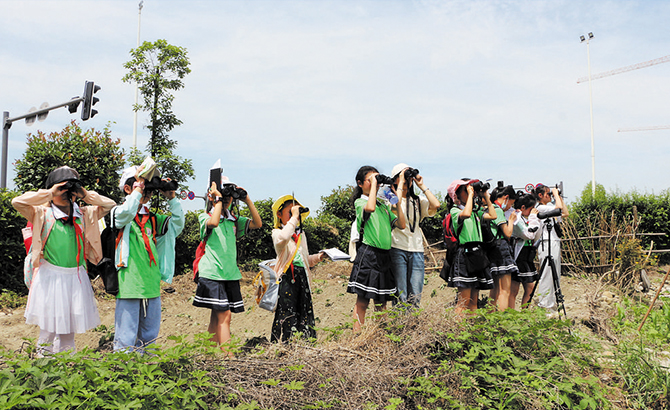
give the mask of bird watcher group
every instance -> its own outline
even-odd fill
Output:
[[[75,335],[101,325],[87,266],[95,266],[103,260],[100,220],[107,216],[114,231],[113,269],[118,280],[114,325],[114,350],[142,353],[158,339],[161,320],[161,282],[172,283],[175,267],[175,242],[184,227],[184,212],[175,191],[178,184],[163,178],[150,157],[143,164],[123,170],[118,187],[126,197],[121,205],[81,185],[78,171],[65,165],[50,172],[41,190],[21,194],[11,203],[28,221],[28,237],[32,236],[24,271],[29,292],[25,313],[26,323],[38,325],[37,355],[42,356],[75,349]],[[560,220],[569,213],[558,189],[538,184],[529,194],[499,183],[491,190],[487,182],[464,178],[452,181],[447,190],[448,212],[443,223],[454,236],[455,246],[447,253],[441,277],[458,291],[454,311],[459,314],[477,309],[481,291],[489,291],[488,299],[497,310],[515,309],[519,290],[523,290],[520,307],[529,307],[533,293],[540,308],[555,309],[557,304],[550,266],[538,273],[535,263],[536,255],[540,262],[552,254],[560,278]],[[360,332],[371,300],[376,311],[386,310],[389,301],[396,308],[419,309],[425,279],[424,237],[420,227],[421,220],[435,216],[441,204],[417,169],[400,162],[387,177],[371,166],[363,166],[356,172],[351,200],[356,216],[352,222],[349,252],[353,263],[346,291],[356,296],[352,310],[353,332]],[[237,262],[237,241],[251,230],[260,228],[263,222],[247,191],[222,175],[220,183],[211,181],[207,190],[205,211],[198,215],[200,241],[194,266],[197,284],[192,305],[211,310],[207,332],[227,356],[232,314],[245,311],[240,282],[242,275]],[[272,241],[277,256],[271,267],[279,282],[270,341],[285,343],[295,337],[310,339],[317,337],[310,285],[312,267],[328,257],[323,251],[310,255],[302,222],[310,211],[291,194],[280,197],[272,206]],[[152,209],[153,194],[160,193],[164,209]],[[236,204],[241,201],[247,206],[250,217],[240,216]],[[537,215],[559,209],[542,221]]]

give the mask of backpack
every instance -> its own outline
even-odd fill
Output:
[[[101,276],[106,292],[112,295],[117,295],[119,291],[118,284],[118,273],[115,264],[115,257],[116,249],[124,231],[115,227],[113,211],[110,214],[110,224],[102,231],[101,236],[102,259],[96,266],[88,261],[88,269],[89,275],[94,277]]]
[[[196,249],[195,256],[193,263],[193,281],[198,284],[199,276],[199,263],[205,253],[206,243],[210,232],[207,233],[205,238],[201,241]]]
[[[258,264],[261,269],[253,281],[252,286],[255,290],[255,300],[257,305],[261,308],[270,311],[275,311],[277,305],[279,285],[281,281],[274,270],[274,266],[277,260],[275,259],[264,261]]]
[[[453,262],[459,246],[459,240],[458,238],[463,227],[463,223],[458,227],[456,232],[454,233],[451,213],[448,213],[443,220],[442,224],[443,230],[443,241],[446,251],[444,264],[440,273],[440,276],[443,280],[448,281],[450,272],[452,268]]]

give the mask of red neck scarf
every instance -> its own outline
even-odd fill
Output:
[[[139,213],[135,217],[135,221],[140,228],[145,246],[146,249],[149,255],[150,259],[149,265],[151,266],[151,261],[157,266],[153,253],[151,249],[150,241],[145,229],[145,224],[150,218],[150,214],[143,214],[141,220]],[[155,243],[155,232],[152,232],[152,237]]]

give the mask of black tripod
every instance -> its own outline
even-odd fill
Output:
[[[544,222],[548,237],[547,243],[548,249],[548,255],[542,262],[540,269],[540,274],[531,293],[529,300],[532,300],[533,297],[545,268],[548,263],[550,266],[558,313],[560,318],[560,312],[562,308],[565,319],[567,319],[567,315],[564,303],[564,297],[561,290],[559,279],[554,259],[551,253],[551,232],[553,228],[553,224],[550,218],[546,218]]]

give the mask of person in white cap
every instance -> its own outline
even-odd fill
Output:
[[[184,215],[180,202],[173,190],[160,192],[168,199],[171,215],[163,214],[157,215],[151,212],[148,204],[152,195],[152,190],[145,187],[146,180],[140,175],[144,166],[127,168],[123,173],[119,186],[126,195],[125,202],[112,210],[112,220],[116,228],[122,229],[121,238],[117,246],[115,260],[118,272],[119,292],[116,297],[114,350],[143,351],[145,347],[157,339],[160,327],[161,313],[160,285],[161,280],[171,283],[174,272],[175,240],[184,227]]]
[[[405,200],[397,204],[398,212],[405,213],[406,225],[405,229],[392,229],[392,247],[390,251],[391,267],[395,278],[398,295],[398,301],[419,307],[423,288],[425,271],[423,237],[422,231],[419,225],[422,220],[435,215],[440,205],[439,201],[425,185],[423,178],[416,169],[410,167],[403,162],[394,166],[391,173],[397,187],[399,177],[402,172],[406,182],[403,194]],[[421,190],[422,194],[416,195],[415,186]]]
[[[82,333],[99,325],[100,321],[93,292],[87,272],[86,259],[96,264],[102,259],[102,252],[98,220],[105,216],[116,205],[114,201],[82,187],[78,172],[70,167],[65,166],[53,170],[48,176],[45,189],[26,193],[13,199],[11,204],[32,223],[32,250],[27,258],[26,285],[30,288],[25,313],[26,323],[39,325],[40,329],[38,341],[38,356],[75,349],[75,333]],[[75,199],[80,199],[90,205],[79,207]]]

